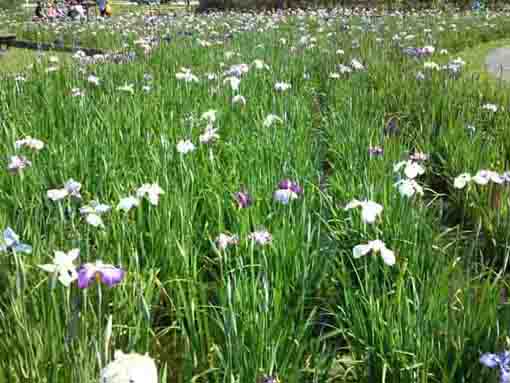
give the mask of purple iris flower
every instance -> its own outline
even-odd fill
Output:
[[[284,179],[278,184],[278,188],[273,194],[274,200],[283,204],[289,204],[289,202],[296,199],[303,193],[303,189],[295,182],[288,179]]]
[[[289,190],[297,194],[301,194],[303,193],[303,189],[299,186],[299,184],[295,182],[288,179],[283,179],[278,185],[278,189],[283,190]]]
[[[234,193],[234,197],[237,203],[239,208],[246,208],[252,205],[253,201],[252,197],[251,197],[247,191],[243,190],[238,192]]]
[[[503,352],[494,354],[488,353],[483,354],[480,358],[480,362],[487,367],[492,368],[499,368],[500,374],[500,383],[510,383],[510,351],[505,351]]]
[[[110,287],[114,286],[121,282],[124,277],[125,273],[121,268],[118,268],[110,264],[105,264],[99,260],[94,263],[84,263],[78,271],[78,287],[82,289],[87,288],[94,279],[105,284]]]

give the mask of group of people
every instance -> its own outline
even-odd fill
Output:
[[[53,20],[55,19],[68,17],[72,19],[79,19],[87,16],[87,9],[88,5],[82,0],[65,0],[64,3],[58,6],[51,0],[43,3],[43,1],[39,0],[35,8],[34,21]],[[103,17],[107,17],[111,16],[111,8],[107,0],[96,0],[99,10],[99,14]]]
[[[54,19],[64,17],[65,13],[62,8],[57,7],[51,0],[46,3],[44,5],[42,1],[38,1],[35,10],[34,20],[39,20]]]

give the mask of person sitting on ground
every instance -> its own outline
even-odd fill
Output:
[[[52,19],[57,17],[57,11],[53,4],[51,2],[48,4],[47,13],[47,18]]]
[[[56,17],[58,18],[62,18],[66,16],[66,12],[62,9],[57,7],[56,10]]]
[[[36,17],[41,19],[45,17],[43,10],[43,9],[41,1],[38,1],[35,10],[35,17]]]
[[[105,9],[105,16],[110,17],[112,16],[112,11],[110,3],[107,1]]]
[[[45,15],[43,6],[41,1],[38,1],[35,10],[34,15],[32,19],[34,21],[42,21],[46,19],[46,15]]]
[[[75,7],[75,10],[78,14],[80,18],[82,18],[86,17],[86,11],[83,5],[79,4],[78,3]]]
[[[68,17],[72,18],[73,19],[78,19],[83,18],[87,15],[86,14],[84,7],[77,1],[76,0],[72,0],[69,4]]]
[[[107,17],[111,16],[111,8],[107,1],[108,0],[98,0],[98,3],[100,14],[102,17],[109,16]]]

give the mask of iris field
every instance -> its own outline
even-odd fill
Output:
[[[510,36],[508,15],[501,13],[463,14],[428,11],[377,15],[335,8],[275,13],[213,13],[206,15],[157,11],[149,15],[138,9],[111,19],[74,22],[31,23],[7,11],[0,15],[0,25],[26,39],[102,48],[116,54],[92,58],[41,52],[15,72],[0,70],[0,151],[3,163],[0,178],[0,382],[98,382],[100,369],[110,361],[115,350],[146,352],[157,361],[161,382],[491,382],[502,381],[507,362],[499,361],[492,370],[480,363],[481,354],[501,352],[510,347],[508,280],[510,210],[510,103],[507,85],[476,72],[462,57],[462,50]]]

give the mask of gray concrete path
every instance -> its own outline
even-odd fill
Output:
[[[490,51],[485,60],[485,64],[487,71],[491,73],[497,77],[509,81],[510,79],[510,47],[503,47],[501,48],[497,48]]]

